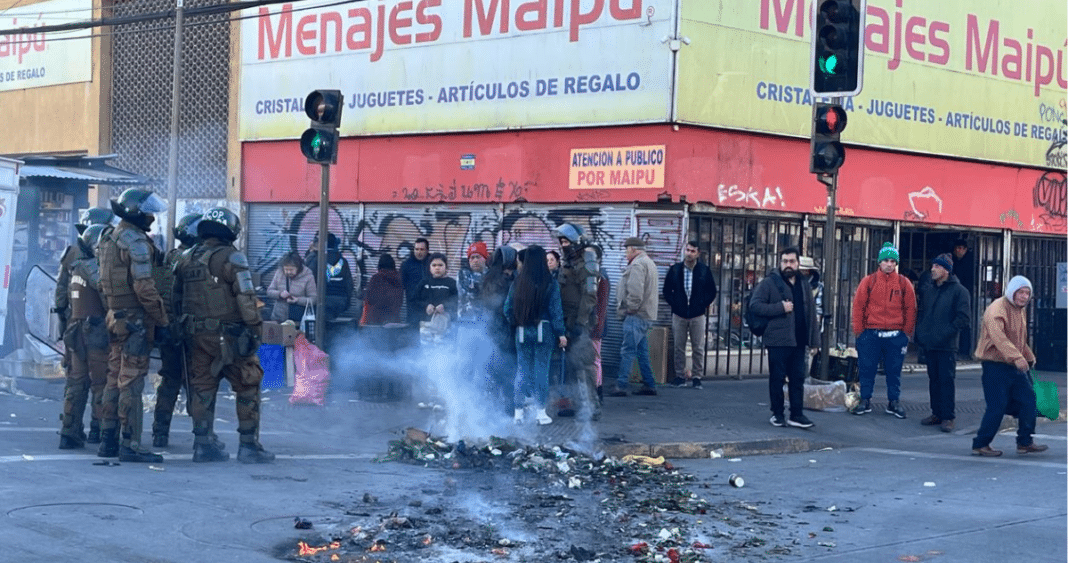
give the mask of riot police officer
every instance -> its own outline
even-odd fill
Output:
[[[596,375],[594,371],[595,352],[589,333],[596,323],[597,288],[600,277],[599,263],[596,252],[583,235],[582,228],[570,223],[563,223],[552,231],[560,243],[563,256],[558,277],[560,285],[568,347],[566,351],[566,380],[563,390],[564,396],[558,404],[557,416],[574,416],[575,412],[573,404],[577,403],[580,415],[585,419],[598,419],[600,415],[600,402],[597,392]]]
[[[169,432],[175,406],[179,392],[185,383],[185,360],[183,347],[178,340],[158,343],[161,358],[160,379],[156,392],[156,403],[152,428],[153,446],[160,448],[169,446]],[[199,242],[195,227],[201,218],[200,213],[191,213],[183,216],[177,223],[173,230],[175,237],[179,242],[179,246],[168,251],[161,262],[153,268],[156,284],[170,318],[174,319],[171,296],[173,281],[173,269],[181,254]]]
[[[108,379],[104,397],[102,442],[98,456],[111,457],[117,453],[122,462],[162,462],[163,457],[142,448],[143,414],[142,395],[149,365],[149,354],[154,340],[169,340],[169,319],[152,273],[157,251],[148,236],[155,214],[166,210],[166,204],[153,192],[140,188],[129,188],[112,202],[112,208],[122,221],[99,244],[97,254],[100,260],[101,287],[108,304],[107,324],[111,339]]]
[[[216,398],[221,379],[226,378],[235,394],[240,442],[237,459],[244,463],[269,463],[276,457],[259,444],[260,390],[263,374],[257,354],[262,322],[256,303],[256,297],[246,256],[232,245],[241,231],[239,217],[228,209],[220,207],[205,211],[197,229],[202,242],[181,255],[175,268],[173,295],[175,312],[187,342],[190,379],[189,411],[194,423],[194,462],[215,462],[229,460],[229,454],[222,450],[213,438]]]
[[[69,311],[63,336],[66,352],[67,372],[59,449],[83,448],[86,442],[95,443],[100,441],[100,426],[102,393],[106,382],[109,341],[105,321],[106,310],[99,294],[99,264],[93,253],[105,224],[93,224],[86,227],[78,239],[76,252],[69,250],[64,254],[63,270],[69,280],[67,291]],[[91,425],[89,438],[83,434],[83,417],[90,391],[92,390]],[[82,258],[69,261],[74,254],[80,254]]]

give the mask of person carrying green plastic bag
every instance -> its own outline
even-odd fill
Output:
[[[1041,453],[1047,450],[1048,446],[1035,444],[1032,438],[1036,423],[1036,395],[1028,373],[1036,358],[1028,345],[1026,307],[1031,298],[1033,284],[1024,276],[1014,276],[1007,285],[1004,297],[995,300],[985,310],[981,325],[981,335],[974,355],[982,361],[982,379],[986,408],[981,424],[972,445],[972,456],[995,457],[1002,455],[1001,451],[992,449],[990,445],[1000,427],[1003,418],[1011,409],[1018,420],[1017,439],[1017,454]]]

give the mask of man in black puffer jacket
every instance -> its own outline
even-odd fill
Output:
[[[673,265],[666,274],[662,293],[672,312],[672,330],[673,334],[675,379],[672,384],[678,388],[691,382],[694,389],[701,389],[705,363],[706,310],[716,300],[717,289],[711,269],[699,260],[700,251],[696,241],[690,241],[685,248],[683,261]],[[686,344],[688,335],[692,349],[692,371],[685,369],[686,360],[685,355]]]
[[[940,425],[942,432],[951,432],[954,428],[956,352],[960,333],[970,329],[970,294],[953,274],[953,257],[947,253],[938,255],[933,259],[929,277],[924,276],[918,288],[919,304],[915,335],[917,345],[924,350],[928,376],[932,414],[920,422],[925,426]]]

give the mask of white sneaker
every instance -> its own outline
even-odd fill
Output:
[[[545,409],[538,409],[536,416],[536,420],[539,425],[547,425],[552,423],[552,419],[547,415]]]
[[[522,423],[524,420],[524,409],[514,409],[514,422],[518,424]]]

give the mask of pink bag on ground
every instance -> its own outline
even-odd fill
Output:
[[[326,391],[330,380],[329,363],[329,356],[309,341],[302,333],[298,333],[294,345],[295,386],[289,400],[290,404],[312,404],[320,406],[324,405]]]

